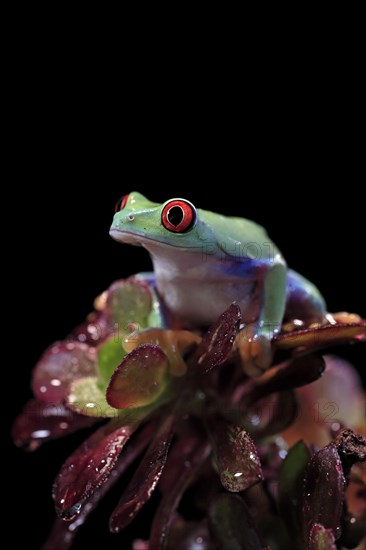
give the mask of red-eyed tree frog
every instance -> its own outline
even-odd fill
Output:
[[[300,319],[305,324],[322,323],[328,320],[324,300],[316,287],[302,276],[287,267],[283,256],[262,227],[252,221],[237,217],[229,217],[197,208],[187,200],[179,198],[169,200],[163,204],[153,203],[139,193],[133,192],[124,197],[117,206],[110,233],[115,240],[125,243],[143,246],[151,255],[154,273],[144,275],[155,287],[159,297],[175,325],[187,328],[206,327],[214,322],[233,301],[237,302],[241,309],[244,328],[240,346],[242,356],[248,364],[248,368],[258,372],[270,366],[272,358],[271,339],[279,331],[284,320]]]

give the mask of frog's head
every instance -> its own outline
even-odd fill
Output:
[[[148,249],[156,244],[172,246],[179,248],[196,248],[202,239],[202,235],[207,233],[207,229],[200,219],[200,211],[195,208],[193,204],[184,199],[178,198],[169,200],[162,204],[151,202],[138,192],[132,192],[121,199],[116,207],[116,211],[110,231],[111,236],[118,241],[131,244],[144,246]]]

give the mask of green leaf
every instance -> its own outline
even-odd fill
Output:
[[[302,515],[302,506],[303,480],[306,467],[310,459],[310,453],[303,441],[299,441],[291,448],[283,462],[280,473],[278,493],[279,511],[285,522],[291,535],[295,537],[299,535],[301,531]]]
[[[87,377],[74,381],[70,388],[70,392],[67,399],[67,406],[74,411],[82,415],[105,418],[107,417],[112,418],[118,416],[118,410],[112,407],[107,403],[105,393],[100,388],[97,377]]]
[[[158,346],[150,344],[145,344],[139,346],[126,356],[115,371],[110,381],[107,391],[107,401],[113,407],[120,409],[140,407],[154,402],[162,393],[168,381],[168,360],[165,354]]]
[[[212,535],[217,545],[216,547],[221,550],[262,550],[263,546],[255,529],[254,523],[244,502],[241,498],[235,495],[225,494],[221,494],[216,499],[211,506],[209,513],[209,524]]]
[[[97,357],[97,370],[99,378],[100,387],[105,390],[110,380],[112,375],[117,367],[121,362],[126,353],[122,346],[121,341],[119,340],[113,335],[98,346]]]
[[[161,406],[171,398],[171,389],[168,384],[156,401],[145,406],[120,410],[112,407],[107,403],[105,393],[100,389],[97,377],[88,377],[75,381],[72,385],[67,401],[67,407],[80,414],[100,418],[118,418],[119,423],[127,425],[139,422],[149,415],[153,411]]]
[[[131,325],[137,325],[143,328],[148,327],[148,321],[153,307],[152,296],[149,288],[147,284],[141,281],[134,279],[123,280],[118,281],[111,286],[108,292],[106,303],[106,312],[113,323],[118,325],[118,331],[123,334],[127,334],[131,332]]]

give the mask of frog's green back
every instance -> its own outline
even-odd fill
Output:
[[[279,251],[271,240],[263,227],[250,220],[243,218],[226,216],[208,211],[198,209],[198,217],[200,225],[213,229],[213,234],[218,246],[224,254],[237,258],[265,259],[274,257]],[[207,234],[207,231],[202,231],[203,234]]]

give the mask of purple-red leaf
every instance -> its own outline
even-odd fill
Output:
[[[165,490],[164,495],[155,516],[151,530],[150,537],[150,548],[156,550],[164,550],[167,548],[169,533],[174,517],[174,512],[178,506],[184,492],[197,474],[202,465],[208,457],[211,451],[210,446],[207,442],[202,443],[198,440],[196,446],[191,451],[191,444],[185,446],[184,443],[179,447],[186,450],[187,454],[182,454],[180,463],[173,464],[173,469],[176,474],[176,478],[175,482],[170,488],[170,490]],[[171,467],[170,462],[167,467]],[[172,476],[168,474],[170,480]],[[163,485],[169,485],[169,482]]]
[[[339,323],[323,325],[313,328],[297,330],[290,333],[282,333],[274,337],[274,343],[277,349],[291,349],[300,347],[309,349],[320,349],[338,344],[361,341],[366,340],[366,322],[363,320],[359,322],[346,324]]]
[[[213,547],[211,538],[208,529],[208,523],[206,519],[198,521],[186,521],[180,516],[176,514],[172,521],[169,536],[169,548],[180,550],[209,550]],[[147,549],[157,548],[152,546],[150,540],[150,545]],[[134,550],[143,550],[139,548],[134,547]]]
[[[112,333],[114,328],[111,322],[110,324],[104,314],[100,312],[93,312],[88,317],[86,321],[74,329],[71,334],[71,338],[76,340],[81,343],[84,343],[90,346],[97,346],[107,335]]]
[[[92,376],[96,374],[96,353],[95,349],[85,344],[78,342],[60,342],[52,345],[43,355],[33,371],[32,387],[35,395],[41,401],[54,404],[62,403],[67,395],[70,383],[79,378],[88,376]]]
[[[366,437],[356,434],[351,429],[343,429],[337,436],[333,443],[336,447],[341,459],[345,475],[348,476],[350,470],[353,465],[359,462],[366,462]]]
[[[346,484],[341,461],[338,452],[333,444],[329,444],[314,455],[306,469],[304,483],[304,505],[303,509],[305,534],[307,540],[313,524],[318,523],[322,525],[327,529],[331,529],[336,540],[341,535],[341,529],[340,525]]]
[[[322,525],[317,523],[312,526],[309,538],[308,550],[336,550],[336,546],[334,537],[331,529],[327,529]]]
[[[61,404],[55,405],[34,400],[28,402],[23,411],[16,419],[12,429],[12,435],[14,442],[17,446],[29,451],[33,451],[47,441],[60,438],[70,434],[78,430],[91,426],[95,420],[78,415],[67,409]]]
[[[158,346],[163,350],[167,357],[169,362],[169,372],[175,376],[184,376],[187,371],[187,366],[183,357],[191,348],[201,342],[202,338],[198,335],[192,332],[185,330],[175,330],[156,328],[152,328],[139,331],[124,339],[123,346],[126,351],[130,352],[142,344],[153,344]]]
[[[114,466],[123,447],[137,427],[137,424],[121,425],[121,419],[115,421],[111,421],[97,430],[68,458],[62,467],[55,481],[53,495],[57,512],[63,519],[71,519],[80,512],[82,502],[91,495],[106,479]]]
[[[212,440],[221,482],[225,489],[231,492],[236,492],[243,491],[249,487],[262,480],[263,476],[260,462],[255,445],[247,432],[241,427],[232,424],[218,416],[211,419],[208,424],[210,435]]]
[[[201,341],[195,354],[195,358],[203,373],[207,373],[212,369],[223,364],[227,359],[232,349],[233,343],[239,330],[241,318],[241,314],[239,306],[234,302],[229,307],[208,330]]]
[[[134,518],[142,507],[150,497],[158,482],[163,471],[174,430],[175,420],[173,416],[168,416],[162,424],[130,482],[119,503],[112,515],[110,519],[110,530],[114,532],[118,532],[129,524]]]
[[[325,369],[325,361],[321,356],[313,354],[296,358],[287,362],[282,366],[268,370],[260,379],[253,380],[248,386],[247,390],[249,402],[251,403],[274,392],[288,390],[306,385],[316,380],[321,377]]]
[[[125,357],[112,376],[107,391],[107,401],[110,406],[119,409],[140,407],[151,403],[157,399],[166,386],[168,366],[168,359],[162,350],[157,346],[149,344],[144,344],[135,349]]]
[[[156,430],[156,422],[150,422],[131,438],[107,480],[99,487],[95,491],[89,498],[84,501],[79,514],[73,519],[67,522],[60,519],[56,520],[47,540],[41,550],[68,550],[71,546],[78,530],[85,522],[104,496],[114,485],[128,468],[141,453],[148,444],[152,436]]]
[[[294,393],[290,390],[277,393],[261,400],[253,405],[248,411],[247,416],[252,425],[250,430],[252,437],[256,440],[263,439],[280,432],[289,427],[294,421],[298,412],[298,407],[296,398]]]

